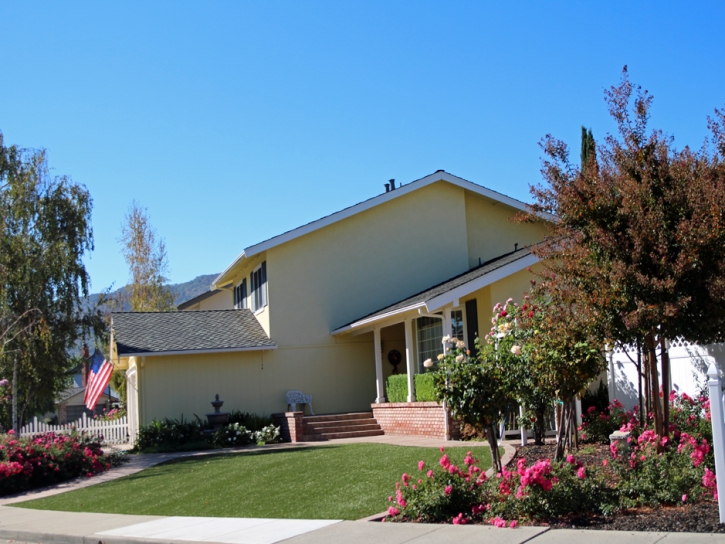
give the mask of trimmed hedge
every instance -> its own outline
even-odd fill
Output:
[[[407,374],[397,374],[389,376],[386,386],[386,391],[387,401],[392,403],[401,402],[407,402]]]
[[[429,373],[419,374],[415,374],[415,382],[416,400],[420,402],[436,401],[434,380],[435,374],[430,372]]]
[[[402,402],[406,402],[408,393],[407,380],[407,374],[392,375],[387,379],[386,390],[387,401],[393,403]],[[436,401],[434,390],[434,373],[426,373],[424,374],[416,374],[414,378],[415,380],[416,400],[420,402]]]

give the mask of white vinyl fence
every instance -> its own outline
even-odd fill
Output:
[[[85,414],[75,422],[62,425],[51,425],[38,421],[37,417],[20,429],[20,437],[31,437],[50,432],[59,433],[69,433],[74,429],[77,431],[102,436],[105,443],[110,444],[124,444],[129,442],[128,423],[127,416],[111,421],[102,421],[89,418]]]

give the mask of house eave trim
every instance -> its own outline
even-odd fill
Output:
[[[225,353],[272,350],[277,349],[278,345],[272,345],[270,346],[249,347],[237,348],[224,348],[216,349],[194,350],[159,351],[149,352],[119,353],[119,356],[124,357],[148,357],[155,356],[178,355],[206,354]]]
[[[391,317],[411,311],[425,306],[425,302],[420,302],[389,312],[360,320],[340,328],[336,329],[331,332],[332,335],[336,335],[341,334],[355,330],[373,323],[383,321]]]
[[[530,254],[522,258],[501,267],[462,285],[426,301],[425,306],[428,312],[433,312],[469,294],[494,283],[504,278],[529,267],[539,262],[539,258],[532,254]]]

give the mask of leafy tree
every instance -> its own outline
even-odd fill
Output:
[[[133,201],[125,217],[120,240],[122,251],[130,272],[130,282],[125,286],[131,311],[141,312],[154,311],[167,311],[175,309],[174,304],[174,297],[168,285],[168,260],[164,240],[158,237],[156,231],[151,225],[147,209]]]
[[[50,178],[45,151],[27,151],[14,146],[6,147],[0,132],[0,320],[7,343],[3,346],[0,363],[5,376],[13,374],[13,400],[14,406],[13,427],[17,428],[25,413],[51,409],[56,394],[68,384],[70,365],[68,351],[80,336],[91,331],[100,334],[103,324],[98,313],[81,311],[81,297],[88,294],[88,276],[83,261],[84,254],[93,249],[91,218],[92,201],[87,189],[64,176]]]
[[[480,339],[476,339],[479,355],[473,355],[462,346],[451,347],[441,358],[435,381],[435,390],[438,400],[445,401],[452,415],[475,428],[484,430],[491,452],[493,467],[499,473],[502,469],[496,434],[496,424],[500,419],[501,411],[514,401],[505,386],[506,382],[503,368],[494,357],[486,358],[480,354],[487,347],[480,344]],[[481,364],[485,360],[490,364]]]
[[[167,277],[169,265],[164,240],[160,238],[150,222],[148,210],[133,200],[125,217],[120,240],[124,257],[129,268],[130,281],[108,305],[120,312],[127,303],[131,311],[141,312],[162,311],[170,311],[175,309],[173,292],[169,286]],[[119,394],[124,404],[127,399],[126,376],[123,370],[114,370],[111,379],[111,385]]]
[[[706,145],[698,151],[674,149],[673,139],[661,131],[647,129],[653,96],[630,83],[625,66],[620,84],[605,92],[609,111],[618,126],[618,135],[609,135],[597,147],[596,161],[586,160],[579,169],[570,163],[567,145],[547,134],[541,144],[547,156],[542,168],[547,185],[531,188],[537,203],[532,206],[532,214],[553,213],[559,220],[550,224],[548,241],[532,250],[545,261],[546,267],[580,315],[587,317],[590,331],[602,341],[645,345],[644,369],[653,393],[652,409],[658,434],[666,436],[668,428],[665,408],[659,398],[656,346],[678,336],[697,343],[722,342],[725,329],[725,206],[725,137],[723,113],[715,109],[715,120],[709,120],[714,146]],[[663,389],[669,391],[667,357],[663,358]]]

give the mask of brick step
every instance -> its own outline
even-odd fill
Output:
[[[323,433],[307,435],[308,434],[303,435],[302,440],[305,441],[322,441],[334,439],[351,438],[359,437],[378,436],[384,435],[383,430],[370,430],[366,431],[339,432],[329,433]]]
[[[319,428],[320,427],[304,425],[304,429],[303,434],[307,435],[318,434],[324,434],[344,432],[371,431],[369,430],[380,430],[380,426],[374,422],[363,425],[346,425],[344,424]]]
[[[346,413],[315,416],[304,416],[303,422],[308,423],[315,423],[327,421],[335,421],[355,419],[373,419],[372,411],[368,412]]]
[[[328,421],[314,422],[303,421],[304,428],[319,429],[341,426],[354,426],[376,424],[376,421],[372,418],[364,418],[360,419],[352,419]]]

